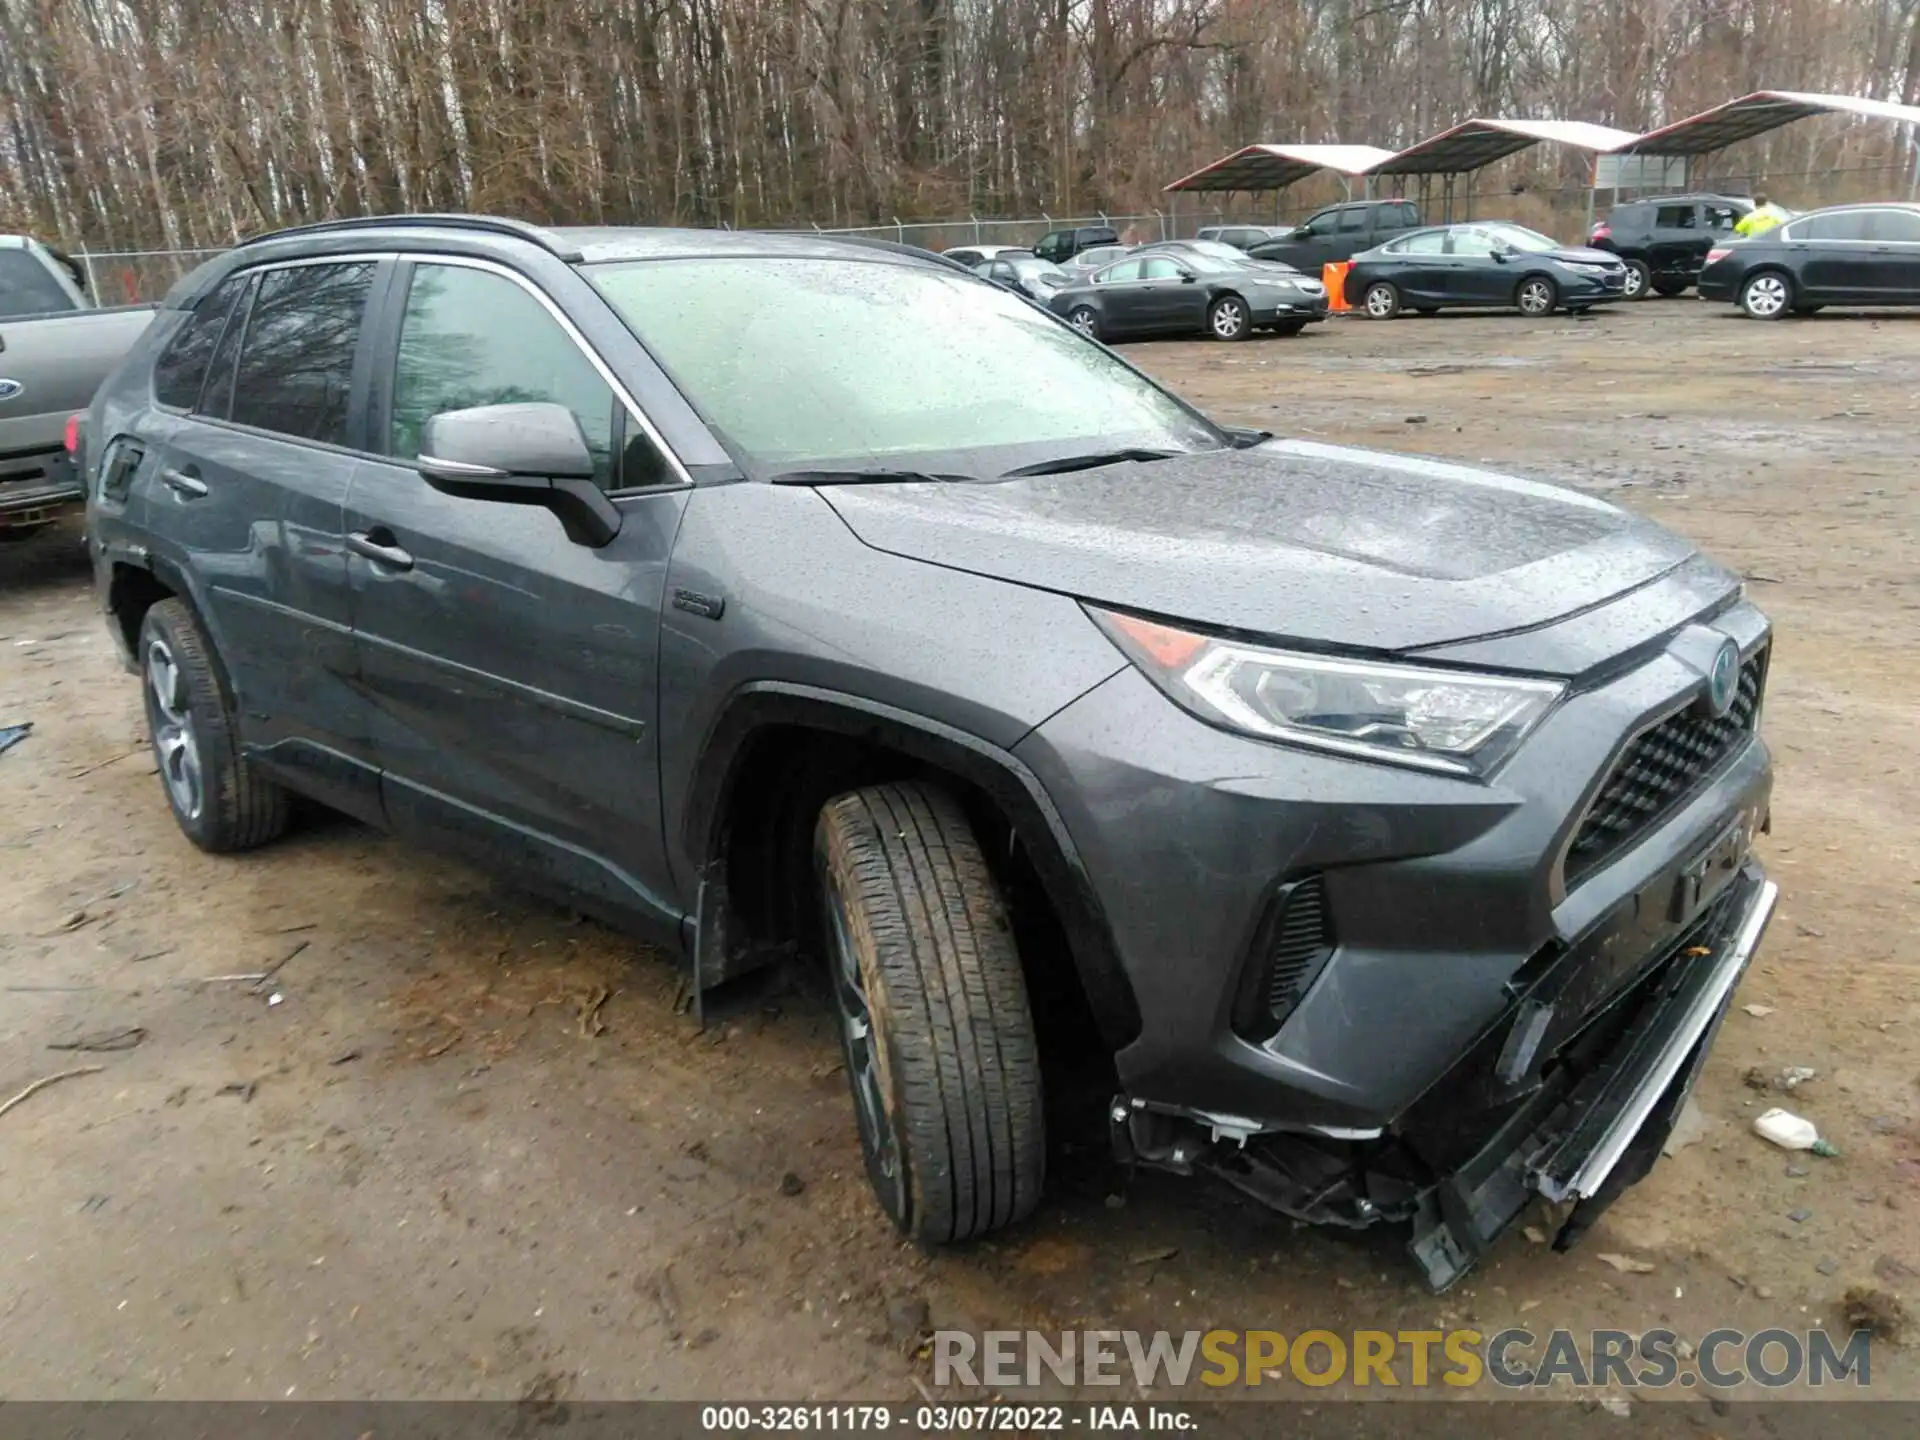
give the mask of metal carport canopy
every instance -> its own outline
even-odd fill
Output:
[[[1351,178],[1361,176],[1392,157],[1391,151],[1368,145],[1330,144],[1252,144],[1163,187],[1165,192],[1190,191],[1263,191],[1284,189],[1321,170],[1332,170]]]
[[[1625,153],[1690,156],[1709,153],[1796,121],[1824,114],[1844,114],[1920,125],[1920,107],[1849,96],[1783,91],[1758,91],[1642,135],[1618,148]]]
[[[1614,152],[1640,137],[1634,133],[1584,121],[1493,119],[1470,119],[1393,155],[1372,169],[1374,174],[1457,174],[1475,170],[1544,141],[1597,152]]]

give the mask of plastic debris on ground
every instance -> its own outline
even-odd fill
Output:
[[[34,728],[30,721],[18,724],[0,727],[0,753],[3,753],[26,738]]]
[[[1755,1119],[1753,1127],[1757,1134],[1780,1148],[1793,1151],[1805,1150],[1829,1159],[1839,1154],[1832,1145],[1820,1138],[1817,1128],[1811,1121],[1776,1107],[1766,1111]]]

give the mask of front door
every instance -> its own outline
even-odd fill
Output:
[[[1445,279],[1451,303],[1478,306],[1512,305],[1517,276],[1512,266],[1494,258],[1500,244],[1494,235],[1475,226],[1459,226],[1448,232],[1449,267]]]
[[[249,754],[335,807],[369,820],[379,818],[378,786],[364,702],[356,687],[344,544],[343,505],[355,466],[360,419],[354,403],[370,356],[361,325],[382,269],[373,260],[277,266],[239,278],[222,334],[191,408],[168,437],[148,506],[171,511],[154,528],[185,551],[183,572],[202,581],[204,611],[234,690],[241,740]],[[221,301],[225,286],[202,304]]]
[[[529,284],[495,267],[436,261],[411,264],[395,280],[375,373],[373,445],[388,457],[357,469],[347,503],[354,628],[391,821],[616,921],[665,931],[675,924],[662,838],[657,759],[657,649],[666,565],[687,494],[576,333]],[[623,521],[616,539],[598,550],[571,542],[546,510],[451,497],[430,488],[413,467],[426,421],[439,412],[514,401],[551,401],[574,412]]]
[[[1140,312],[1145,317],[1144,326],[1158,332],[1190,333],[1204,324],[1206,308],[1205,287],[1188,278],[1189,273],[1175,261],[1164,255],[1144,258],[1138,283]]]

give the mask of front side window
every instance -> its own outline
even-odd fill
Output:
[[[1359,209],[1339,211],[1338,228],[1343,233],[1361,232],[1367,228],[1367,220],[1366,211]]]
[[[612,484],[615,411],[614,392],[582,350],[542,304],[516,282],[498,274],[461,266],[421,264],[413,272],[393,367],[391,415],[387,453],[403,461],[418,458],[426,420],[443,412],[503,403],[548,402],[564,405],[575,415],[594,460],[596,482],[607,488]]]
[[[876,260],[737,256],[601,263],[584,271],[715,433],[749,464],[783,471],[920,455],[929,470],[1001,471],[1063,441],[1187,451],[1220,447],[1220,433],[1116,357],[1009,293],[933,267]]]
[[[1708,229],[1717,233],[1731,233],[1743,213],[1731,206],[1721,205],[1708,205],[1703,207],[1703,211]]]
[[[251,277],[233,276],[200,300],[155,364],[153,381],[156,401],[165,406],[189,410],[197,405],[212,357],[238,300]]]
[[[0,319],[76,310],[80,304],[76,294],[61,282],[60,277],[34,253],[23,247],[0,249]]]
[[[262,276],[246,326],[233,385],[231,420],[290,436],[338,445],[348,444],[348,420],[355,352],[375,266],[371,261],[350,263],[294,266],[268,271]]]

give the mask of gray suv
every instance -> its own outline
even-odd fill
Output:
[[[1038,1203],[1047,1152],[1041,1066],[1086,1025],[1112,1070],[1093,1115],[1127,1162],[1216,1175],[1290,1217],[1349,1226],[1401,1223],[1434,1285],[1457,1278],[1537,1193],[1571,1205],[1563,1246],[1654,1160],[1766,924],[1775,895],[1749,851],[1769,822],[1770,760],[1758,732],[1771,633],[1733,576],[1663,529],[1581,494],[1461,466],[1222,429],[1065,323],[941,260],[880,242],[738,233],[549,229],[465,216],[338,222],[249,241],[186,278],[87,416],[90,535],[108,627],[141,680],[164,796],[189,839],[216,852],[271,842],[297,794],[473,860],[664,947],[712,1003],[811,961],[831,993],[872,1188],[901,1230],[924,1242],[960,1241],[1017,1221]]]

